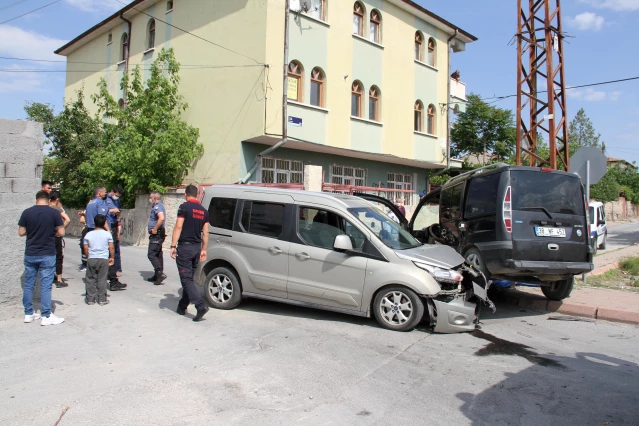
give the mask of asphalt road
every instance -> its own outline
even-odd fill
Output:
[[[639,243],[639,222],[633,222],[610,226],[608,229],[608,235],[607,239],[606,250],[599,250],[603,253],[607,252]]]
[[[501,305],[496,314],[484,314],[481,330],[472,334],[436,335],[422,328],[406,334],[380,329],[372,320],[266,302],[246,300],[234,311],[210,311],[203,323],[192,323],[193,307],[186,318],[175,315],[179,286],[173,262],[166,255],[168,279],[166,285],[157,287],[141,280],[152,272],[144,250],[128,247],[123,248],[126,291],[112,293],[110,306],[84,305],[82,275],[70,267],[78,263],[79,251],[74,240],[67,240],[66,276],[70,278],[70,288],[53,290],[57,314],[66,318],[65,324],[49,327],[22,323],[21,306],[3,306],[0,313],[0,425],[53,425],[68,406],[60,425],[322,424],[527,425],[639,425],[639,328],[602,322],[572,322],[549,320],[549,315]]]

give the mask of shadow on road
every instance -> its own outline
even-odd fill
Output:
[[[477,352],[475,356],[488,356],[492,354],[521,356],[532,359],[533,365],[518,373],[506,373],[506,379],[475,395],[470,393],[460,393],[456,396],[464,403],[459,410],[475,425],[551,424],[554,420],[564,418],[564,424],[639,424],[639,406],[636,401],[639,390],[639,366],[634,363],[596,353],[577,353],[576,358],[553,356],[540,357],[523,345],[510,346],[508,342],[490,336],[488,345]],[[483,339],[487,336],[475,336]]]

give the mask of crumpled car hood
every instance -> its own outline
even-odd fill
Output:
[[[416,248],[398,251],[395,252],[399,258],[413,261],[426,263],[438,267],[446,269],[452,269],[464,263],[465,259],[450,246],[442,245],[431,245],[427,244]]]

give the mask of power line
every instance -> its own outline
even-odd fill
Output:
[[[18,1],[8,5],[1,8],[0,7],[0,11],[4,10],[16,5],[25,1],[27,0],[20,0]]]
[[[162,20],[132,6],[131,9],[135,10],[155,20],[163,23],[192,36],[223,49],[253,61],[257,64],[264,65],[258,61],[253,58],[240,53],[231,49],[218,44],[214,42],[199,36],[181,28]],[[114,0],[124,5],[128,4],[120,0]]]
[[[25,13],[10,19],[2,22],[0,22],[0,25],[2,25],[22,17],[35,12],[62,1],[63,0],[57,0],[50,3]]]

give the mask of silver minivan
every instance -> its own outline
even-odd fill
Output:
[[[239,305],[243,297],[251,297],[367,317],[374,315],[380,325],[391,330],[410,331],[423,321],[437,332],[448,333],[474,330],[478,321],[479,303],[483,302],[494,308],[487,296],[487,281],[479,271],[464,263],[464,259],[453,248],[442,245],[423,245],[373,204],[361,198],[347,195],[234,185],[230,186],[212,186],[205,189],[202,202],[209,210],[210,230],[207,260],[199,264],[195,280],[202,286],[208,303],[217,309],[233,309]]]

